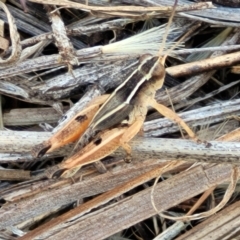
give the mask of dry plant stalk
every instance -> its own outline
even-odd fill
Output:
[[[0,1],[0,7],[3,9],[7,16],[9,24],[11,41],[12,43],[12,51],[10,56],[6,59],[0,59],[0,67],[5,66],[10,66],[17,62],[19,60],[21,53],[22,47],[21,49],[20,41],[20,37],[16,26],[15,21],[8,9],[4,3]]]
[[[116,198],[137,186],[142,184],[160,175],[177,167],[178,166],[182,165],[182,161],[171,161],[171,162],[162,167],[158,167],[148,172],[133,179],[127,183],[122,184],[111,190],[89,201],[85,204],[83,204],[63,215],[50,222],[48,222],[35,230],[30,232],[22,237],[21,240],[29,240],[37,237],[42,235],[47,232],[51,232],[55,230],[53,229],[60,226],[56,226],[67,221],[72,221],[72,220],[80,217],[89,212],[94,208],[96,208],[106,203],[115,198]]]
[[[239,210],[240,202],[238,201],[237,201],[224,209],[218,213],[207,219],[203,222],[196,226],[192,229],[184,234],[175,239],[180,240],[187,240],[202,239],[211,236],[212,239],[221,239],[227,235],[227,238],[234,238],[238,233],[232,230],[239,227]]]
[[[145,190],[140,192],[117,203],[96,211],[89,216],[87,215],[80,218],[64,224],[65,228],[64,231],[60,231],[61,227],[56,229],[54,236],[52,232],[46,232],[42,235],[38,235],[38,237],[53,237],[59,239],[64,239],[68,238],[73,239],[81,238],[81,236],[87,237],[88,239],[105,238],[118,231],[134,224],[134,223],[150,217],[155,214],[155,210],[152,208],[150,196],[151,192],[151,187]],[[216,185],[216,183],[220,183],[225,181],[230,178],[232,166],[228,165],[224,166],[220,165],[203,170],[201,166],[193,168],[189,171],[180,173],[169,179],[163,182],[159,183],[155,190],[155,194],[159,196],[156,200],[158,208],[162,211],[176,205],[181,202],[194,196]],[[115,219],[114,223],[110,220],[117,212],[119,217]],[[102,231],[97,231],[100,223]],[[128,208],[128,215],[124,214]]]
[[[157,7],[151,7],[131,6],[113,6],[107,7],[95,6],[91,6],[66,0],[58,0],[54,1],[42,0],[30,0],[28,1],[44,4],[48,4],[61,6],[67,8],[72,8],[84,10],[90,12],[88,11],[105,12],[114,12],[115,15],[119,12],[141,12],[139,13],[145,12],[143,13],[151,12],[155,11],[155,12],[159,11],[160,12],[167,12],[171,13],[173,9],[173,7],[172,6],[168,7],[163,6]],[[203,3],[199,3],[182,7],[182,6],[176,8],[176,11],[189,11],[193,10],[209,8],[213,7],[212,3],[210,2],[207,2]],[[130,14],[127,16],[131,16]]]
[[[65,62],[68,66],[69,69],[72,69],[71,65],[78,65],[78,60],[74,53],[74,49],[72,44],[67,36],[66,30],[63,22],[61,18],[60,13],[59,11],[53,11],[56,9],[55,7],[46,5],[45,8],[46,8],[49,15],[50,21],[51,19],[52,25],[53,35],[55,39],[55,43],[58,48],[60,56],[59,62]]]
[[[172,67],[168,68],[167,71],[169,74],[175,77],[178,77],[190,75],[194,75],[205,71],[223,67],[227,67],[235,64],[239,62],[240,60],[240,56],[239,52],[235,52],[237,53],[226,54],[222,56],[217,57],[204,60],[185,64]]]
[[[49,206],[48,201],[61,198],[61,201],[57,202],[58,207],[72,202],[79,198],[77,195],[70,197],[68,195],[68,190],[79,191],[83,189],[87,192],[97,184],[97,180],[93,179],[93,183],[88,185],[88,188],[84,188],[85,181],[79,184],[80,187],[76,190],[76,182],[71,186],[70,181],[63,181],[51,184],[51,180],[41,183],[37,181],[35,191],[25,189],[25,195],[18,195],[16,188],[16,192],[12,194],[12,203],[5,204],[0,211],[1,212],[0,223],[2,227],[15,224],[20,223],[25,219],[25,214],[29,209],[32,218],[52,210],[55,206]],[[211,148],[205,150],[200,146],[187,140],[185,141],[162,139],[149,139],[145,141],[139,137],[132,141],[134,161],[138,160],[141,161],[145,158],[162,158],[164,157],[175,160],[177,158],[181,158],[178,160],[203,161],[227,161],[235,163],[239,162],[239,152],[234,150],[239,148],[238,144],[229,144],[212,142]],[[146,191],[147,196],[142,193],[137,194],[131,198],[127,198],[126,202],[121,201],[113,206],[113,212],[110,206],[99,210],[88,219],[88,215],[79,219],[73,219],[72,226],[66,225],[65,233],[57,229],[53,236],[60,240],[66,237],[73,239],[77,239],[83,235],[93,239],[97,236],[99,238],[104,238],[117,231],[116,226],[114,226],[110,229],[108,223],[111,223],[110,216],[119,211],[124,214],[127,208],[132,211],[129,218],[117,224],[122,229],[148,217],[143,212],[139,212],[142,205],[142,199],[146,199],[146,204],[150,204],[149,199],[150,191]],[[191,170],[187,173],[182,173],[173,180],[169,179],[164,184],[160,183],[159,187],[156,191],[163,195],[162,187],[167,186],[164,193],[167,196],[172,196],[175,194],[176,198],[171,204],[165,203],[161,196],[157,199],[158,209],[161,205],[161,211],[169,208],[187,199],[206,190],[210,187],[223,182],[228,179],[231,173],[231,166],[227,166],[208,167],[208,169],[203,169],[200,167]],[[0,73],[2,77],[14,77],[18,73],[29,73],[35,70],[45,69],[49,67],[65,65],[65,63],[59,62],[59,56],[63,56],[67,54],[67,57],[75,63],[73,48],[67,36],[68,31],[65,30],[57,11],[52,11],[53,29],[58,22],[61,26],[59,30],[63,32],[63,36],[57,36],[58,30],[47,36],[55,36],[59,47],[59,54],[53,56],[40,58],[36,60],[29,60],[18,64],[12,68],[3,69]],[[3,161],[8,162],[10,158],[14,155],[14,161],[31,161],[32,158],[24,154],[34,145],[49,137],[49,133],[36,134],[35,139],[31,141],[31,133],[25,132],[18,132],[18,142],[16,143],[14,139],[9,137],[6,132],[1,132],[0,137],[3,142],[0,147],[5,150],[4,158],[0,157]],[[161,8],[157,7],[146,7],[127,6],[126,9],[121,7],[114,7],[110,8],[104,7],[94,7],[67,1],[54,1],[55,4],[64,5],[64,7],[74,7],[79,8],[83,7],[84,10],[100,16],[100,14],[104,15],[115,14],[120,16],[124,16],[128,15],[134,18],[140,15],[135,11],[144,10],[150,15],[154,8],[157,12]],[[228,65],[239,62],[239,54],[228,54],[223,57],[181,66],[187,69],[183,74],[194,74],[199,73],[199,67],[202,71],[220,66],[216,60],[220,60],[221,67],[226,65],[224,61],[229,60]],[[32,95],[32,89],[27,87],[18,86],[11,83],[6,81],[1,83],[1,87],[6,91],[3,93],[11,96],[11,89],[15,89],[18,94],[30,102],[53,105],[56,100],[44,98],[45,94],[41,96]],[[108,192],[97,198],[93,202],[98,200],[101,202],[95,203],[89,207],[90,202],[75,209],[65,216],[74,216],[81,208],[87,211],[100,203],[107,201],[106,196],[110,196],[109,199],[111,199],[120,193],[116,182],[110,186],[115,187],[116,192],[112,191]],[[108,49],[109,45],[105,49],[101,47],[95,47],[76,52],[77,56],[81,58],[83,62],[97,60],[101,52]],[[78,111],[90,101],[91,97],[85,100],[64,116],[69,119],[74,115],[73,111]],[[106,228],[102,229],[105,233],[100,233],[96,232],[98,223],[101,218],[106,222]],[[181,69],[178,66],[169,68],[169,71],[176,75],[180,74]],[[97,191],[85,194],[80,192],[80,197],[86,197],[101,193]],[[195,188],[199,186],[199,192],[188,184],[189,179],[194,179]],[[154,170],[151,169],[157,166],[153,162],[149,161],[149,168],[153,173],[162,169]],[[87,231],[91,220],[96,223],[90,234]],[[54,223],[60,223],[59,227],[64,225],[64,218],[58,217]],[[231,139],[237,139],[240,134],[236,131],[230,134]],[[146,211],[149,212],[148,218],[156,213],[146,205]],[[42,185],[46,184],[42,195],[39,194],[41,190],[37,188],[37,184]],[[12,150],[18,150],[22,146],[24,147],[23,152],[12,154]],[[179,144],[181,147],[172,149],[172,151],[168,151],[169,146],[174,146]],[[65,202],[63,202],[63,196],[61,196],[61,190],[66,192]],[[204,9],[205,6],[211,6],[204,3],[203,5],[199,4],[195,6]],[[123,193],[134,186],[127,188],[124,184],[122,188]],[[51,238],[51,231],[46,231],[47,238]],[[113,155],[119,157],[123,153],[118,151]],[[159,150],[158,146],[152,143],[163,145],[162,151]],[[183,186],[175,186],[174,180],[179,182]],[[37,230],[28,233],[30,234],[41,234]],[[37,1],[42,3],[51,4],[52,1]],[[195,7],[187,5],[185,9],[191,10]],[[67,45],[61,45],[63,39],[67,40]],[[57,191],[57,186],[59,191],[52,199],[52,193]],[[127,173],[123,171],[119,172],[118,179],[123,178],[120,173]],[[188,187],[189,192],[184,192],[182,187]],[[61,47],[67,46],[67,51],[61,51]],[[25,136],[29,133],[29,139],[27,144]],[[26,178],[29,178],[29,172],[24,172]],[[55,131],[63,125],[64,121],[54,130]],[[6,172],[5,169],[0,175],[3,177]],[[72,236],[73,232],[77,232],[78,236]],[[14,174],[20,174],[20,171],[15,170]],[[48,187],[51,186],[53,191],[49,192]],[[104,60],[111,59],[115,59],[107,56]],[[147,148],[150,142],[154,146]],[[96,91],[93,91],[96,96],[100,93]],[[137,177],[136,184],[141,184]],[[232,106],[238,102],[233,100]],[[104,176],[110,176],[106,174],[101,178],[104,182]],[[68,189],[63,189],[68,183]],[[186,6],[176,9],[179,11]],[[40,201],[42,205],[33,205],[39,203]],[[151,129],[151,123],[145,123],[149,125]],[[109,190],[106,185],[105,191]],[[29,66],[32,62],[33,64],[29,69]],[[130,179],[128,186],[132,183]],[[48,199],[46,193],[50,194]],[[161,11],[155,14],[162,14]],[[43,230],[46,225],[42,225]],[[25,0],[20,2],[24,4]],[[169,7],[167,12],[171,11]],[[33,46],[37,49],[39,46]],[[194,90],[190,88],[189,92]],[[17,204],[18,210],[14,204]],[[108,215],[105,216],[105,210]],[[60,99],[59,95],[56,99]],[[16,176],[18,180],[21,178]],[[180,193],[177,197],[176,193]],[[12,135],[16,134],[13,131]],[[229,134],[226,138],[229,139]],[[120,218],[124,215],[119,215]],[[31,206],[26,204],[33,204]],[[41,210],[39,206],[43,207]],[[191,70],[195,67],[194,71]],[[144,176],[148,176],[146,173]],[[169,188],[173,186],[173,189]]]

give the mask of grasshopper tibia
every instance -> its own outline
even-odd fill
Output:
[[[118,128],[113,128],[113,129],[102,132],[101,133],[101,134],[97,136],[97,142],[96,139],[95,139],[82,149],[65,161],[59,164],[59,169],[66,169],[61,176],[65,178],[73,176],[76,172],[79,169],[83,166],[87,164],[95,162],[107,156],[113,152],[120,146],[121,146],[121,141],[122,136],[126,131],[129,127],[120,127]]]
[[[195,141],[200,143],[201,141],[197,138],[195,134],[185,122],[174,112],[170,109],[161,104],[157,103],[155,99],[152,99],[152,101],[150,103],[151,106],[156,109],[159,113],[168,118],[177,123],[188,133],[189,137]]]
[[[62,176],[62,174],[68,169],[60,169],[56,171],[52,174],[51,178],[56,179]]]
[[[45,153],[49,151],[50,148],[51,150],[51,142],[49,141],[47,141],[42,143],[38,145],[37,145],[33,148],[31,152],[32,156],[39,158],[43,157],[45,154]]]

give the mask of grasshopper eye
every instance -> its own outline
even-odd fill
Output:
[[[164,78],[165,76],[165,69],[163,65],[159,62],[157,63],[159,64],[156,64],[153,70],[152,75],[154,77],[156,77],[160,79],[160,78]]]

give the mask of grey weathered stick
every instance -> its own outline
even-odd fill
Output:
[[[40,215],[53,209],[73,202],[79,199],[99,194],[107,191],[119,185],[120,184],[128,182],[132,178],[134,178],[160,165],[160,161],[146,161],[142,163],[137,163],[128,165],[123,168],[109,169],[109,172],[105,174],[101,174],[98,176],[92,177],[83,181],[78,181],[72,185],[72,179],[58,180],[57,181],[52,179],[40,182],[36,182],[33,186],[38,186],[32,190],[27,187],[27,191],[24,191],[26,185],[23,185],[21,193],[12,197],[8,192],[4,195],[1,191],[1,197],[9,201],[9,204],[4,205],[4,207],[0,209],[0,227],[1,229],[9,225],[14,225],[22,221],[26,220],[26,217],[32,218],[32,217]],[[14,198],[18,202],[16,211],[16,206],[14,203]]]
[[[23,239],[35,238],[35,236],[41,235],[48,231],[52,231],[62,227],[58,226],[67,221],[72,221],[77,218],[89,212],[94,208],[98,207],[110,201],[111,200],[120,196],[126,192],[152,179],[157,177],[162,174],[171,170],[178,166],[182,165],[184,162],[171,161],[173,162],[168,163],[164,166],[160,166],[153,169],[132,179],[128,182],[118,186],[110,191],[106,192],[99,196],[89,201],[85,204],[79,206],[73,210],[45,224],[24,236]]]
[[[21,49],[20,41],[20,37],[18,32],[17,29],[14,18],[12,16],[7,7],[4,3],[0,1],[0,8],[3,9],[7,16],[7,18],[9,23],[11,42],[12,40],[12,52],[10,56],[6,59],[4,59],[0,58],[0,67],[3,67],[12,65],[18,61],[20,57],[22,48]]]
[[[32,125],[42,123],[44,122],[49,124],[56,123],[59,119],[61,115],[55,110],[53,108],[47,107],[49,108],[20,108],[9,110],[5,110],[3,114],[3,122],[5,126],[19,126]],[[69,107],[64,107],[64,113],[68,108]]]
[[[235,164],[239,164],[240,158],[240,143],[236,142],[220,142],[214,141],[208,143],[212,146],[207,147],[203,144],[198,144],[190,140],[186,140],[159,138],[142,138],[138,137],[129,142],[132,147],[132,154],[133,158],[145,159],[148,158],[173,159],[182,159],[194,162],[198,161],[205,162],[225,163],[224,162]],[[42,132],[43,133],[36,134],[36,132],[16,132],[13,134],[12,132],[0,131],[0,140],[1,152],[26,152],[30,151],[36,143],[40,143],[44,140],[49,138],[50,134]],[[123,157],[125,152],[120,149],[111,155],[118,157],[120,156]],[[35,137],[34,142],[32,137],[36,136]]]
[[[20,131],[0,131],[0,152],[3,153],[22,153],[30,151],[30,150],[33,146],[34,145],[39,143],[45,140],[51,136],[51,133],[47,132],[40,132]]]
[[[203,71],[215,69],[217,68],[228,67],[235,64],[240,62],[240,52],[228,54],[214,58],[203,60],[196,62],[189,63],[176,66],[177,67],[168,67],[167,72],[171,75],[175,77],[177,77],[195,74],[203,72]],[[180,72],[178,68],[182,69],[182,72],[181,70]]]
[[[209,142],[209,148],[204,144],[198,144],[190,140],[168,139],[142,138],[137,138],[130,142],[132,149],[132,157],[135,158],[149,159],[153,158],[154,159],[158,158],[163,159],[178,159],[195,162],[195,161],[213,163],[231,163],[236,165],[240,164],[240,143],[236,142],[221,142],[213,141]],[[118,151],[114,153],[115,156],[119,156]]]
[[[162,6],[152,7],[132,6],[92,6],[86,5],[79,3],[74,2],[65,0],[66,1],[54,0],[56,1],[46,0],[29,0],[32,2],[47,4],[57,5],[61,6],[65,8],[71,8],[80,9],[84,11],[91,12],[91,11],[102,12],[137,12],[140,16],[143,11],[145,13],[150,12],[150,13],[159,11],[160,12],[171,12],[173,8],[172,6]],[[179,12],[184,11],[188,11],[201,9],[212,8],[213,6],[211,2],[207,2],[205,3],[199,3],[190,5],[178,6],[176,7],[176,11]]]
[[[240,206],[240,201],[236,201],[238,202],[232,203],[232,204],[221,211],[220,212],[213,215],[207,219],[176,239],[177,240],[191,240],[207,238],[211,238],[212,240],[223,239],[227,236],[228,239],[233,239],[236,233],[233,229],[239,229]]]
[[[126,25],[126,24],[137,21],[134,19],[115,19],[103,23],[90,25],[91,26],[82,26],[80,23],[79,26],[66,26],[66,29],[67,35],[75,36],[88,35],[93,33],[100,32],[117,29],[122,28]],[[39,41],[52,40],[53,40],[53,35],[52,31],[47,33],[41,34],[21,41],[21,45],[24,46],[32,45],[38,43]]]
[[[227,51],[238,50],[240,49],[240,45],[238,43],[237,45],[229,46],[221,47],[223,46],[211,47],[195,48],[187,49],[175,50],[174,52],[177,54],[183,54],[198,53],[205,52],[206,50],[206,52],[223,51]]]
[[[33,161],[34,159],[30,152],[33,147],[47,139],[49,139],[51,135],[51,133],[47,132],[43,132],[11,131],[0,131],[0,163],[13,162],[26,162]],[[51,154],[45,156],[42,160],[46,159],[50,157],[58,156],[66,156],[71,150],[71,145],[67,146],[63,148],[58,150]]]
[[[48,13],[50,21],[51,21],[52,25],[52,29],[55,41],[55,44],[58,48],[61,59],[60,61],[66,63],[70,68],[70,65],[78,65],[78,61],[75,55],[73,46],[70,40],[67,36],[66,29],[60,13],[59,11],[55,11],[57,7],[46,5],[45,7]]]
[[[31,178],[30,173],[30,171],[21,170],[7,169],[0,169],[0,180],[4,180],[17,181],[29,180]]]
[[[174,103],[178,103],[184,99],[185,99],[193,93],[208,81],[215,72],[215,70],[207,72],[198,75],[190,77],[188,80],[174,87],[169,90],[169,96],[162,91],[157,94],[156,98],[166,105],[169,105],[169,97],[171,98],[171,102]],[[223,43],[222,42],[221,47],[230,46],[234,44],[238,41],[240,33],[238,30],[237,32],[227,37]],[[210,55],[213,57],[219,56],[225,53],[224,52],[224,51],[217,51]],[[186,70],[193,71],[194,74],[194,69],[198,71],[199,69],[194,67],[190,64],[190,69]],[[170,72],[173,70],[175,71],[178,67],[177,65],[176,68],[168,68],[165,70]],[[211,62],[211,58],[206,60]],[[197,60],[195,66],[197,66],[198,62]],[[181,69],[182,68],[177,69],[180,71]],[[191,68],[192,66],[193,68],[192,70]]]
[[[222,7],[218,7],[214,4],[215,8],[196,11],[185,13],[178,13],[178,15],[188,19],[200,21],[208,23],[217,25],[226,26],[239,27],[240,17],[239,18],[240,14],[239,8]],[[148,0],[140,3],[145,6],[149,6],[168,5],[170,1],[166,0],[151,0],[149,4],[147,4]],[[123,2],[127,2],[132,5],[133,0],[126,0]],[[184,3],[191,3],[191,1],[187,1],[187,0],[182,1],[180,0],[179,3],[183,2]],[[137,3],[139,3],[138,0]]]
[[[148,218],[156,214],[156,213],[152,206],[150,197],[151,191],[151,187],[134,195],[124,199],[121,201],[94,212],[90,215],[86,215],[78,219],[65,223],[54,235],[50,235],[50,237],[47,232],[37,237],[49,236],[45,239],[97,239],[103,239],[121,230],[129,227],[140,221]],[[218,165],[205,170],[200,166],[192,169],[186,172],[182,172],[169,179],[158,184],[154,192],[155,203],[159,211],[163,211],[182,202],[184,199],[186,200],[203,192],[215,185],[229,180],[232,168],[231,166]],[[30,239],[32,238],[26,238],[25,240]]]
[[[57,98],[61,98],[65,95],[63,94],[67,95],[68,91],[79,89],[79,87],[91,83],[91,84],[95,83],[106,90],[110,88],[114,88],[124,80],[135,68],[138,62],[137,60],[134,61],[128,60],[124,61],[116,61],[103,66],[94,64],[87,65],[73,70],[74,77],[71,73],[66,73],[59,75],[53,77],[47,80],[44,84],[40,84],[35,87],[36,91],[43,92],[45,97],[49,95],[56,96]]]

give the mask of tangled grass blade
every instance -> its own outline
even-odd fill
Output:
[[[140,54],[149,53],[153,55],[157,55],[163,39],[166,24],[165,24],[158,27],[155,27],[141,33],[135,35],[135,36],[110,44],[107,45],[102,47],[102,52],[106,54]],[[163,50],[162,55],[164,55],[168,49],[169,49],[176,43],[174,42],[167,42]],[[170,28],[168,39],[171,39],[172,35],[174,35],[180,31],[179,29],[175,28]],[[181,42],[177,47],[181,47],[182,46]]]

